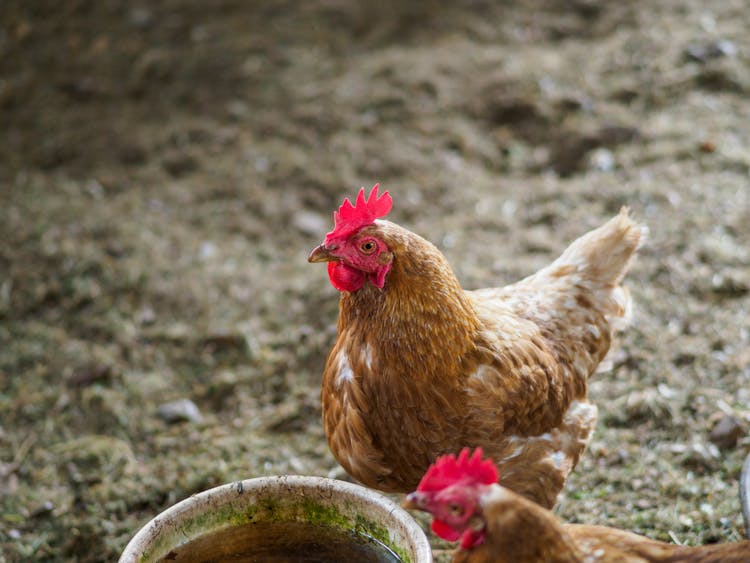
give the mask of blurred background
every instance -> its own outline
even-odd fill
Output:
[[[592,445],[569,483],[558,514],[570,521],[620,526],[664,540],[694,544],[741,539],[737,479],[750,443],[750,6],[747,0],[598,1],[566,0],[379,2],[334,0],[282,1],[4,0],[0,6],[0,561],[113,561],[140,525],[185,496],[222,483],[266,474],[297,473],[345,477],[328,451],[320,420],[319,386],[323,362],[335,335],[338,296],[321,266],[306,264],[307,252],[321,241],[342,198],[378,181],[394,195],[393,219],[438,244],[467,288],[510,283],[549,263],[569,242],[627,205],[652,233],[628,280],[636,305],[634,324],[622,337],[612,370],[593,379],[590,393],[601,415]]]

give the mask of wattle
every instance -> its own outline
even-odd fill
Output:
[[[485,530],[474,531],[476,530],[467,530],[461,538],[460,547],[465,550],[471,549],[472,548],[483,543],[485,539]]]
[[[433,519],[431,526],[432,531],[439,537],[448,541],[456,541],[461,537],[461,533],[453,529],[449,525],[442,521],[437,519]]]
[[[338,290],[352,292],[361,288],[365,281],[366,277],[365,273],[338,261],[328,262],[328,273],[331,284]]]

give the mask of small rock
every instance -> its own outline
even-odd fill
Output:
[[[731,57],[735,55],[737,51],[736,47],[732,41],[723,39],[705,44],[694,44],[688,45],[685,49],[684,54],[687,59],[695,62],[704,63],[711,59],[726,57]]]
[[[687,515],[682,514],[678,516],[678,518],[679,522],[683,525],[691,529],[694,525],[694,521],[691,517]]]
[[[203,418],[198,407],[191,400],[185,399],[179,400],[163,404],[159,406],[157,413],[161,419],[170,424],[186,421],[194,423],[198,423],[202,422]]]
[[[700,511],[709,516],[712,516],[714,513],[714,507],[710,504],[705,502],[700,504]]]
[[[609,172],[615,169],[616,163],[615,156],[609,149],[603,148],[599,148],[592,152],[590,159],[590,166],[595,169],[604,172]]]
[[[217,245],[210,241],[204,241],[200,243],[199,254],[199,258],[203,261],[207,260],[214,257],[217,253]]]
[[[730,415],[723,415],[711,430],[710,437],[711,442],[723,449],[730,449],[735,447],[740,438],[745,432],[739,419]]]
[[[154,310],[150,306],[146,306],[139,312],[137,316],[137,320],[140,324],[145,325],[152,325],[156,320],[156,314]]]

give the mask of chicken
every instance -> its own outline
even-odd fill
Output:
[[[379,196],[377,184],[366,199],[362,188],[353,206],[347,198],[334,215],[335,227],[309,256],[309,262],[328,262],[329,281],[341,292],[337,336],[324,368],[321,396],[324,426],[331,451],[348,473],[365,485],[389,492],[412,491],[428,466],[439,454],[456,451],[464,445],[481,446],[499,464],[506,486],[550,508],[591,437],[598,410],[587,399],[587,381],[609,350],[613,330],[628,317],[629,294],[619,285],[644,238],[645,230],[629,218],[627,210],[574,242],[554,263],[510,287],[464,291],[444,256],[429,241],[383,218],[391,209],[392,201],[388,191]]]
[[[477,448],[472,456],[466,447],[458,456],[448,455],[441,457],[428,470],[415,492],[409,494],[404,502],[406,508],[426,511],[433,515],[432,529],[439,536],[450,541],[461,540],[460,548],[454,553],[453,561],[467,563],[579,563],[650,562],[737,563],[750,561],[750,541],[692,547],[685,547],[653,540],[633,533],[603,526],[572,524],[563,525],[553,513],[497,483],[497,469],[491,460],[482,460],[481,448]]]

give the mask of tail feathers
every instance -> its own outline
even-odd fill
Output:
[[[631,299],[628,289],[619,285],[629,269],[635,255],[644,243],[648,232],[647,226],[638,224],[629,216],[627,207],[623,207],[619,214],[602,226],[587,233],[572,243],[555,262],[546,269],[545,274],[552,277],[574,279],[576,283],[588,287],[593,293],[597,301],[597,305],[605,314],[613,331],[620,331],[629,325],[632,310]]]
[[[637,223],[629,217],[628,209],[624,206],[619,214],[602,226],[589,232],[573,242],[553,264],[552,267],[572,267],[587,279],[603,288],[618,286],[627,272],[634,256],[645,241],[648,231],[646,227]]]

